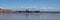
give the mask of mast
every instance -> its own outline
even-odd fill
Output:
[[[26,11],[29,11],[29,8],[27,8]]]

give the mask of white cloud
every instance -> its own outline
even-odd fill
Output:
[[[2,9],[9,9],[11,8],[4,7],[0,7]]]
[[[52,7],[41,7],[40,10],[43,11],[53,11],[55,9]]]

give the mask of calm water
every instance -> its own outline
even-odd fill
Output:
[[[16,13],[18,14],[14,14],[7,16],[0,16],[0,20],[60,20],[60,13],[35,13],[31,14],[33,13],[28,14],[24,13]]]

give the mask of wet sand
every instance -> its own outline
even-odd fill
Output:
[[[0,20],[60,20],[60,13],[28,13],[30,14],[26,13],[16,13],[18,14],[13,14],[6,16],[0,16]]]

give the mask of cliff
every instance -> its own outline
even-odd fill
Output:
[[[5,12],[10,13],[8,12],[12,13],[10,12],[16,12],[16,11],[8,9],[1,9],[0,7],[0,12]]]

